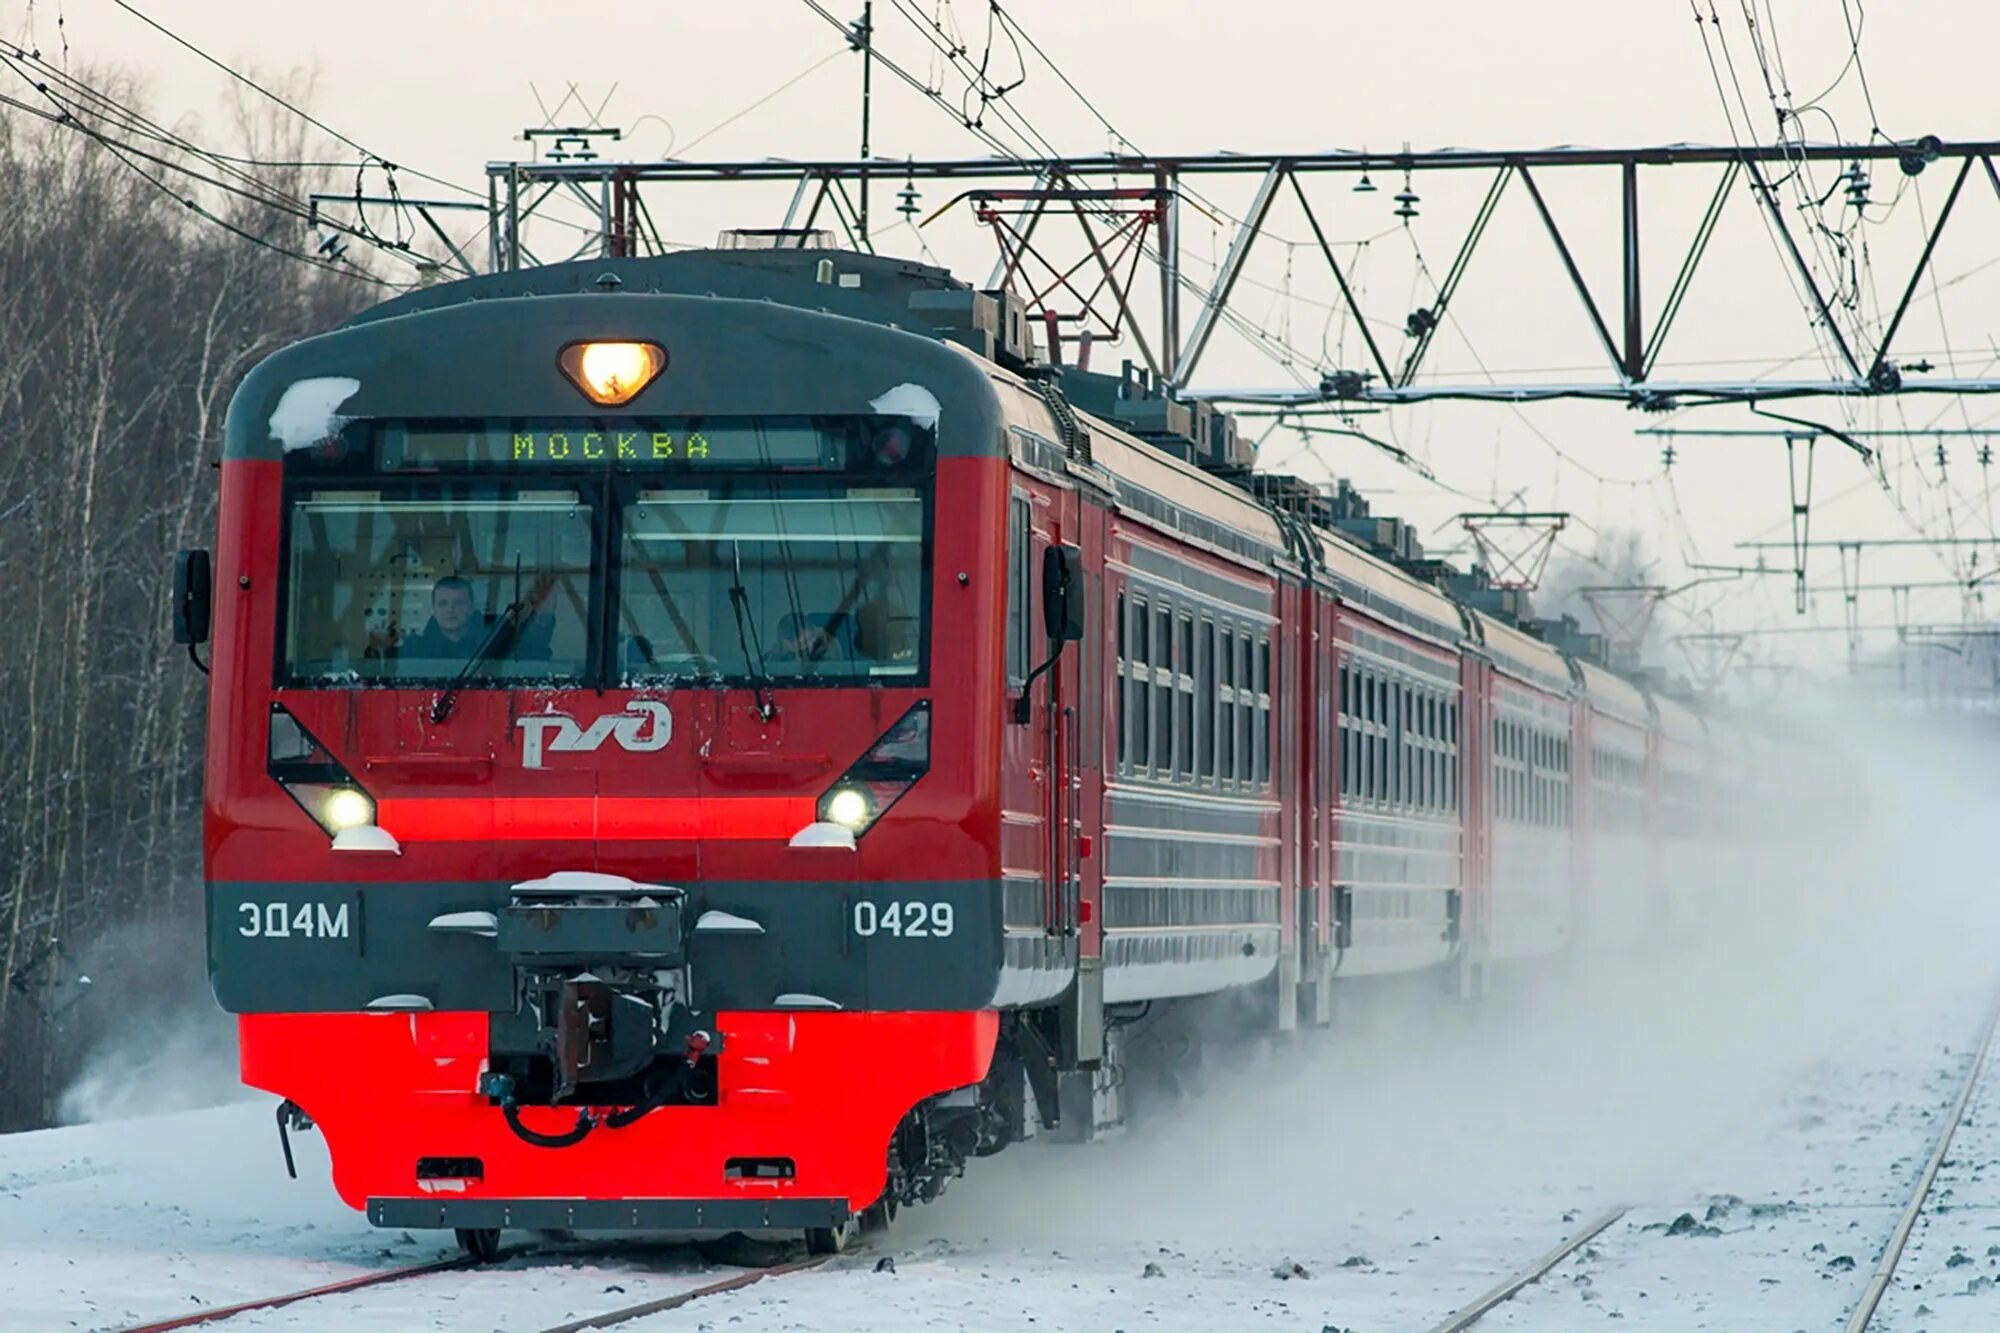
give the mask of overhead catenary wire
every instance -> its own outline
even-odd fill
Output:
[[[42,85],[37,85],[58,109],[52,113],[10,97],[0,96],[5,104],[81,134],[109,152],[116,161],[198,217],[237,238],[293,260],[326,270],[340,272],[378,286],[397,287],[394,283],[352,265],[322,258],[269,239],[215,212],[190,193],[173,187],[165,173],[174,173],[258,205],[301,217],[302,213],[270,198],[197,171],[192,167],[125,142],[97,130]],[[0,65],[21,73],[6,53],[0,53]],[[145,169],[141,161],[152,163],[160,174]]]

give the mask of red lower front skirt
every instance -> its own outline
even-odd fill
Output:
[[[444,1201],[552,1199],[741,1201],[844,1200],[856,1211],[874,1202],[885,1188],[888,1144],[899,1121],[921,1099],[984,1079],[995,1048],[998,1015],[986,1011],[941,1013],[743,1012],[717,1015],[724,1038],[716,1106],[663,1108],[620,1130],[600,1126],[574,1147],[554,1149],[528,1145],[509,1129],[500,1110],[475,1092],[487,1053],[487,1018],[480,1013],[245,1015],[239,1019],[243,1081],[296,1101],[326,1137],[338,1194],[359,1210],[371,1199],[436,1197]],[[478,1178],[419,1180],[416,1164],[422,1158],[478,1159]],[[790,1178],[730,1178],[735,1159],[789,1159]],[[577,1119],[574,1107],[524,1110],[525,1123],[543,1133],[561,1133]]]

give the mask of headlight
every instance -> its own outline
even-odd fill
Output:
[[[352,775],[283,705],[272,705],[267,754],[267,773],[329,836],[374,824],[376,813],[375,801]]]
[[[631,341],[576,342],[564,348],[559,356],[559,366],[572,383],[593,402],[600,405],[617,406],[627,403],[656,378],[666,365],[666,350],[656,343]]]
[[[850,830],[859,838],[928,771],[930,745],[930,701],[919,701],[893,725],[819,798],[818,819]]]
[[[842,786],[834,789],[827,796],[824,803],[824,816],[827,821],[838,824],[853,830],[858,830],[870,822],[871,803],[865,791],[858,787]]]
[[[366,794],[352,788],[342,788],[330,793],[322,808],[324,822],[336,832],[374,822],[374,804]]]

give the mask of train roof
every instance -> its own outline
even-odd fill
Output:
[[[1575,658],[1584,696],[1594,710],[1641,728],[1648,726],[1649,709],[1646,695],[1637,685],[1599,665]]]
[[[1092,432],[1094,460],[1102,466],[1114,491],[1120,483],[1147,490],[1170,502],[1205,513],[1278,554],[1285,551],[1284,533],[1268,507],[1247,490],[1140,440],[1115,424],[1086,413],[1077,413]],[[1464,638],[1458,605],[1438,589],[1363,550],[1345,534],[1313,527],[1320,546],[1312,566],[1315,580],[1380,620],[1453,648]],[[991,373],[995,382],[1012,392],[1016,408],[1045,422],[1051,435],[1057,430],[1053,412],[1018,376],[997,367]]]
[[[935,320],[920,311],[924,298],[916,294],[971,294],[972,287],[938,266],[843,250],[786,248],[782,249],[704,249],[643,258],[597,258],[542,265],[460,279],[401,294],[352,316],[347,326],[474,302],[511,298],[624,293],[709,296],[801,306],[936,337]]]
[[[1488,656],[1504,671],[1518,679],[1554,694],[1568,696],[1573,684],[1567,658],[1553,646],[1505,622],[1475,609],[1470,612],[1479,629],[1480,639]]]
[[[1706,739],[1707,729],[1700,715],[1684,702],[1667,695],[1656,693],[1651,696],[1656,708],[1661,732],[1665,737],[1690,745],[1700,745]]]

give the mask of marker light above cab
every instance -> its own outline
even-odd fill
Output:
[[[569,344],[559,354],[559,365],[566,377],[592,402],[606,407],[626,404],[656,378],[666,366],[667,358],[664,348],[655,343],[636,341],[588,341]]]

